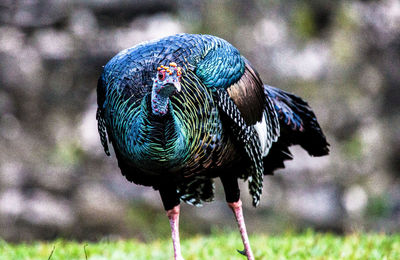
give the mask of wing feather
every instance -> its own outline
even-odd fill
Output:
[[[232,99],[240,111],[243,117],[248,125],[252,125],[259,121],[263,120],[262,119],[263,112],[266,106],[266,100],[263,87],[263,84],[258,74],[246,60],[244,73],[238,81],[227,88],[229,95]]]

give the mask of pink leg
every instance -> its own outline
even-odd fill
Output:
[[[244,246],[244,252],[249,260],[254,260],[254,258],[250,245],[247,233],[243,215],[242,207],[242,203],[240,199],[237,202],[229,203],[228,204],[230,208],[231,208],[235,215],[236,220],[238,224],[239,229],[242,239]]]
[[[168,216],[171,228],[172,238],[174,250],[174,259],[177,260],[183,260],[180,247],[179,230],[179,220],[180,206],[178,205],[172,209],[167,211],[167,216]]]

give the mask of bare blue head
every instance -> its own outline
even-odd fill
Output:
[[[169,64],[171,66],[161,66],[157,68],[157,72],[156,76],[153,80],[151,99],[152,110],[153,114],[161,116],[167,114],[168,110],[169,97],[175,93],[181,91],[180,79],[181,81],[181,68],[173,62]]]

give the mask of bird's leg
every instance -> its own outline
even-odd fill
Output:
[[[183,260],[183,258],[181,252],[180,244],[179,231],[179,221],[180,205],[178,205],[173,208],[169,210],[167,210],[167,214],[170,224],[171,229],[172,239],[174,250],[174,256],[175,260]]]
[[[240,251],[238,252],[247,256],[248,260],[254,260],[254,258],[250,245],[249,239],[247,233],[243,215],[242,207],[242,203],[240,199],[236,202],[228,203],[229,206],[232,210],[235,216],[239,229],[244,246],[244,252],[237,250]]]
[[[248,260],[254,260],[254,258],[250,245],[247,233],[243,215],[242,207],[242,203],[240,199],[240,192],[236,176],[228,172],[228,173],[221,176],[220,177],[222,183],[224,188],[227,203],[232,210],[235,216],[239,229],[242,239],[244,246],[244,251],[237,251],[240,253],[247,256]]]
[[[159,189],[160,195],[170,223],[172,240],[173,244],[174,252],[174,260],[184,260],[181,253],[179,233],[179,220],[180,208],[179,204],[180,200],[177,193],[177,189],[175,185],[170,183],[166,183]]]

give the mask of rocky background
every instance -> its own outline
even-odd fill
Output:
[[[97,79],[104,64],[119,51],[143,41],[181,32],[213,34],[226,39],[236,46],[257,68],[264,81],[304,97],[314,109],[331,145],[331,156],[322,158],[311,158],[296,146],[293,150],[296,160],[286,163],[287,168],[272,177],[266,176],[261,206],[257,209],[252,208],[246,185],[242,188],[246,209],[245,213],[250,232],[279,232],[309,228],[339,232],[366,231],[399,232],[400,225],[400,2],[396,0],[368,1],[330,1],[316,0],[286,1],[260,0],[242,1],[226,0],[222,1],[96,0],[1,0],[0,8],[0,237],[8,241],[29,241],[35,239],[53,239],[58,237],[96,240],[117,237],[134,237],[145,240],[169,236],[169,227],[157,191],[128,183],[119,172],[115,157],[106,157],[99,142],[95,117]],[[220,229],[235,228],[234,218],[225,203],[219,182],[216,201],[201,208],[184,206],[181,220],[184,236]]]

